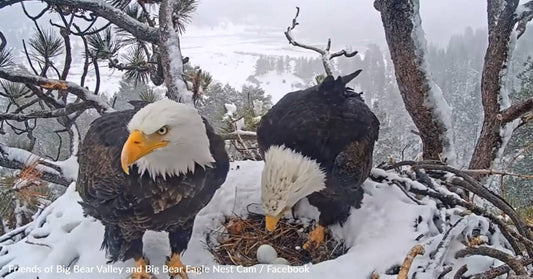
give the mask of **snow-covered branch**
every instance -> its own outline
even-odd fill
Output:
[[[34,167],[42,173],[41,179],[49,182],[67,186],[73,181],[73,179],[65,176],[64,173],[63,166],[58,165],[59,162],[55,162],[42,158],[39,156],[23,149],[9,147],[3,144],[0,144],[0,166],[12,169],[22,169],[33,165],[36,159],[39,163]]]
[[[189,91],[183,77],[183,61],[180,46],[180,41],[177,30],[174,25],[173,14],[175,5],[178,0],[162,0],[159,12],[160,34],[159,44],[161,53],[161,59],[164,70],[165,83],[167,87],[167,97],[174,100],[184,103],[188,103],[192,104],[192,92]]]
[[[451,109],[443,96],[442,92],[432,79],[426,62],[427,45],[422,28],[418,0],[403,0],[399,1],[385,0],[376,0],[374,6],[380,12],[385,31],[386,38],[393,63],[398,84],[404,103],[420,134],[423,145],[423,157],[427,160],[444,160],[453,164],[456,157],[453,142],[453,132],[451,120]]]
[[[132,34],[138,39],[154,43],[157,43],[159,36],[158,30],[143,23],[135,19],[128,15],[123,11],[114,7],[104,0],[45,0],[46,3],[61,6],[67,6],[93,12],[97,15],[102,17]],[[0,9],[10,5],[22,2],[34,2],[34,0],[9,0],[9,1],[0,1]]]
[[[468,247],[457,252],[455,255],[456,258],[461,258],[474,255],[479,255],[486,256],[497,259],[505,263],[518,275],[527,275],[526,271],[520,260],[516,259],[514,256],[493,248],[484,246],[479,247]]]
[[[504,123],[508,123],[514,121],[514,120],[524,116],[524,114],[528,113],[529,112],[533,112],[533,98],[530,98],[520,103],[514,104],[507,108],[503,110],[500,114],[499,118],[501,118],[500,120]]]
[[[327,47],[325,49],[321,49],[313,46],[300,43],[295,40],[292,34],[292,32],[299,23],[297,22],[297,18],[299,15],[300,10],[299,7],[296,7],[296,14],[292,21],[291,26],[287,27],[287,29],[284,33],[287,39],[291,45],[314,51],[321,55],[322,61],[325,71],[327,75],[333,75],[332,70],[331,60],[336,57],[343,56],[347,57],[351,57],[355,56],[358,52],[354,51],[341,50],[332,54],[330,54],[331,43],[331,39],[328,39]]]
[[[518,23],[516,29],[518,33],[516,38],[520,38],[522,36],[526,29],[527,23],[533,19],[533,0],[519,6],[516,11],[515,13],[518,20]]]
[[[86,102],[88,106],[96,108],[101,113],[111,112],[115,110],[98,96],[93,94],[91,91],[74,83],[68,81],[52,79],[48,79],[40,76],[22,73],[16,73],[0,69],[0,78],[15,82],[37,85],[38,86],[45,89],[56,90],[63,90],[75,95]]]
[[[425,192],[426,195],[437,197],[449,204],[456,205],[460,205],[468,209],[477,214],[485,216],[489,218],[498,225],[517,253],[521,251],[515,243],[515,238],[527,244],[526,248],[529,254],[533,256],[533,246],[533,242],[525,224],[515,211],[511,205],[501,197],[488,189],[467,173],[461,170],[442,164],[436,164],[432,162],[425,162],[404,161],[395,164],[385,169],[394,168],[407,165],[411,166],[415,169],[422,169],[428,171],[442,171],[454,174],[455,175],[446,179],[450,185],[469,191],[489,202],[510,217],[517,229],[518,233],[511,229],[498,218],[486,210],[470,202],[467,202],[456,197],[443,195],[440,193]]]
[[[144,23],[142,23],[128,15],[123,11],[114,7],[107,2],[102,0],[45,0],[46,3],[62,6],[67,6],[81,9],[93,12],[97,15],[102,17],[132,34],[138,39],[154,43],[157,43],[159,38],[159,34],[157,29],[149,26]]]

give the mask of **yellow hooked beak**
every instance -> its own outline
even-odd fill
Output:
[[[266,229],[270,232],[274,231],[278,222],[280,218],[279,217],[275,217],[268,215],[266,215]]]
[[[142,157],[150,153],[154,150],[158,148],[166,146],[168,143],[165,141],[161,140],[161,138],[156,136],[147,136],[143,133],[138,130],[134,130],[130,135],[123,147],[121,155],[121,164],[123,171],[127,174],[129,174],[129,166],[135,162]]]

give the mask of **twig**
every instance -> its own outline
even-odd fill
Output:
[[[521,174],[511,173],[503,171],[498,171],[490,169],[468,169],[462,171],[468,174],[480,175],[478,174],[485,175],[491,175],[510,176],[518,177],[520,178],[533,179],[533,175],[527,174]]]
[[[407,190],[401,185],[401,182],[393,179],[390,183],[396,186],[412,201],[418,205],[423,205],[423,203],[417,200],[409,194]]]
[[[42,243],[38,243],[28,240],[24,241],[28,244],[40,246],[46,247],[52,249],[52,247],[50,245]]]

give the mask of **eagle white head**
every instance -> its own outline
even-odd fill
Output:
[[[208,168],[215,161],[210,152],[210,145],[204,122],[196,109],[191,106],[175,102],[166,98],[147,105],[138,111],[132,118],[127,127],[130,134],[122,149],[121,162],[123,170],[129,174],[129,166],[137,164],[140,175],[147,171],[153,179],[160,174],[164,179],[168,176],[184,174],[190,171],[194,172],[195,164]]]
[[[285,211],[290,209],[301,199],[314,192],[320,191],[325,188],[325,175],[324,171],[320,169],[320,165],[314,160],[290,149],[283,146],[271,146],[265,154],[265,165],[262,173],[261,186],[261,194],[262,206],[266,214],[266,226],[269,231],[273,231],[278,221],[282,216]]]

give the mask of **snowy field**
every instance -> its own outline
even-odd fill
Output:
[[[205,244],[206,236],[213,230],[220,230],[225,216],[236,214],[245,215],[248,204],[260,203],[260,177],[263,162],[233,162],[226,181],[209,203],[196,218],[192,237],[182,261],[191,267],[203,267],[203,274],[189,273],[192,278],[368,278],[373,271],[383,278],[396,278],[397,275],[386,275],[387,270],[401,264],[408,251],[416,244],[422,244],[426,250],[426,254],[415,259],[411,273],[418,269],[418,278],[436,278],[435,272],[439,272],[438,268],[424,274],[423,269],[433,264],[448,263],[456,269],[465,263],[469,263],[469,273],[475,273],[497,264],[491,259],[477,256],[455,261],[453,254],[464,246],[460,241],[474,229],[478,229],[495,248],[506,249],[499,231],[489,230],[489,224],[485,219],[472,215],[465,216],[451,231],[446,255],[441,252],[432,253],[442,239],[443,233],[459,220],[460,209],[438,209],[435,202],[427,197],[419,201],[420,205],[411,200],[396,186],[367,180],[364,185],[365,195],[362,209],[354,210],[345,225],[331,227],[334,237],[344,239],[349,249],[348,253],[336,259],[313,265],[308,265],[289,271],[286,265],[258,265],[245,269],[241,267],[217,265]],[[27,278],[53,279],[70,278],[80,279],[85,278],[128,278],[127,268],[135,266],[133,260],[107,265],[104,251],[100,250],[104,229],[100,222],[92,218],[85,218],[78,203],[80,199],[73,183],[64,195],[47,208],[39,218],[29,226],[33,229],[28,237],[14,244],[5,246],[0,257],[0,275],[8,279]],[[157,278],[169,278],[163,270],[165,258],[170,252],[166,234],[161,232],[147,232],[144,237],[144,248]],[[305,221],[317,217],[318,211],[305,201],[298,205],[295,216]],[[426,188],[422,185],[392,173],[386,173],[382,170],[374,169],[373,176],[381,176],[405,182],[411,187]],[[11,274],[10,270],[18,266],[20,270]],[[448,217],[448,222],[440,222]]]
[[[244,85],[255,85],[247,81],[248,77],[255,74],[255,65],[261,55],[298,57],[317,57],[316,53],[289,45],[283,34],[283,30],[258,31],[252,27],[237,26],[228,24],[217,28],[202,28],[190,27],[181,39],[182,51],[183,55],[190,58],[190,65],[198,66],[211,73],[215,80],[224,84],[228,84],[238,90]],[[260,87],[264,89],[267,94],[271,95],[274,103],[287,93],[300,89],[306,84],[298,77],[289,73],[277,74],[274,70],[263,75],[255,77]],[[111,97],[119,90],[123,72],[115,69],[109,69],[106,63],[101,63],[99,68],[101,77],[100,88],[100,93]],[[77,57],[73,62],[67,80],[79,84],[83,69],[83,57]],[[92,64],[84,84],[91,90],[95,89],[96,80]],[[80,40],[73,40],[74,48],[84,48]],[[24,61],[25,57],[19,52],[17,60]],[[128,52],[122,52],[118,55],[119,59]],[[63,62],[60,58],[56,64],[61,66]]]

